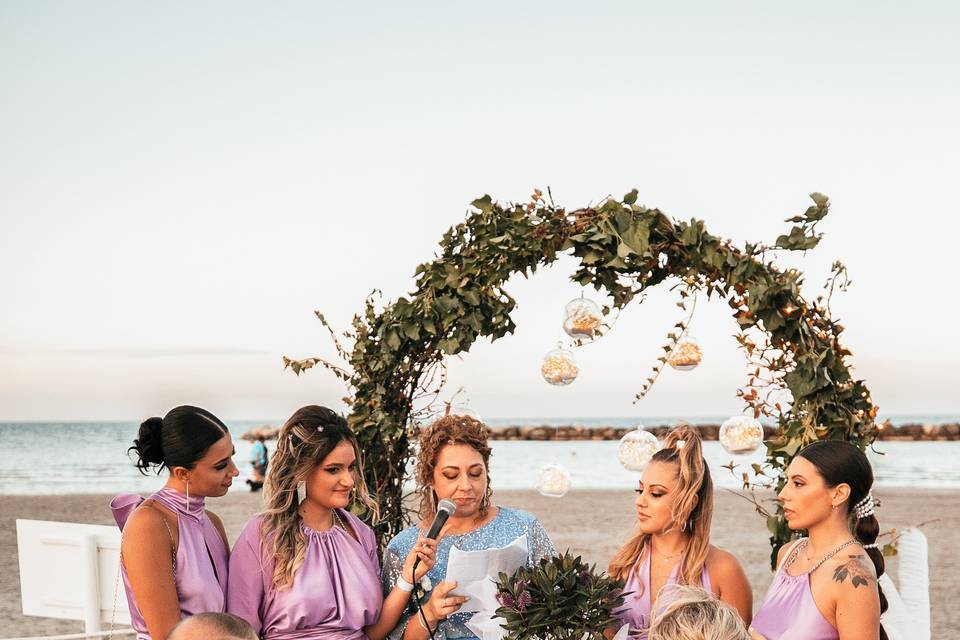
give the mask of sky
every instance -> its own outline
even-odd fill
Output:
[[[954,3],[700,3],[440,2],[435,3],[63,2],[0,1],[0,420],[139,420],[183,403],[198,404],[225,418],[278,420],[307,402],[342,408],[343,385],[319,369],[298,377],[282,369],[282,357],[336,356],[314,309],[344,330],[373,288],[389,301],[412,290],[415,266],[433,258],[443,231],[464,218],[470,201],[487,192],[499,201],[525,201],[533,188],[551,188],[556,203],[574,208],[639,189],[639,202],[679,219],[702,218],[711,232],[742,243],[774,240],[819,190],[833,201],[820,246],[804,255],[783,255],[778,262],[806,273],[806,297],[816,297],[834,259],[848,265],[854,286],[833,300],[858,368],[883,414],[960,413],[954,382],[960,307],[957,275],[960,78],[960,10]],[[471,406],[483,417],[698,416],[740,413],[735,391],[747,373],[733,336],[737,328],[723,301],[701,302],[691,328],[704,350],[704,363],[693,372],[666,371],[644,401],[632,403],[679,311],[665,286],[625,311],[607,337],[575,353],[582,373],[570,387],[552,388],[539,377],[539,361],[561,338],[562,306],[582,291],[568,280],[575,262],[566,258],[528,281],[518,277],[506,287],[518,302],[515,334],[451,360],[447,397],[463,384]]]

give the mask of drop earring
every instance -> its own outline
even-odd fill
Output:
[[[296,489],[298,498],[298,502],[301,503],[306,499],[306,482],[302,480],[297,483]]]

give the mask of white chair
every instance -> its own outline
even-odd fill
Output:
[[[928,545],[926,537],[919,529],[907,528],[901,533],[898,546],[899,578],[900,586],[898,590],[888,575],[881,576],[879,583],[888,601],[888,609],[880,618],[890,640],[930,640],[929,566],[928,561]]]
[[[116,527],[17,519],[16,523],[21,590],[22,610],[24,615],[84,621],[86,635],[100,635],[105,623],[108,627],[112,624],[122,628],[113,632],[118,635],[129,632],[130,619],[123,586],[119,577],[120,532]]]

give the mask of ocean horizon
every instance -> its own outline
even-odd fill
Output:
[[[150,492],[163,485],[164,476],[139,474],[127,454],[140,422],[57,421],[53,422],[0,422],[0,495],[26,495],[104,493],[127,491]],[[570,471],[571,489],[630,489],[636,484],[639,474],[623,469],[617,462],[617,441],[492,441],[491,477],[495,487],[506,489],[534,489],[542,466],[558,463]],[[960,488],[960,441],[913,442],[879,441],[868,452],[879,487]],[[485,420],[491,426],[543,426],[579,425],[590,427],[658,426],[684,420],[693,424],[717,424],[726,418],[709,416],[694,418],[663,417],[641,418],[494,418]],[[748,455],[729,455],[717,441],[706,441],[703,449],[717,487],[740,488],[742,473],[765,460],[764,447]],[[249,454],[252,444],[239,438],[250,428],[279,422],[268,420],[226,420],[237,446],[235,460],[240,471],[235,490],[246,490],[243,482],[250,474]],[[947,414],[938,416],[907,415],[889,418],[895,424],[960,422],[960,416]],[[733,473],[722,467],[732,462],[739,465]]]

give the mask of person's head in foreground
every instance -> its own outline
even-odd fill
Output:
[[[655,453],[643,472],[637,491],[635,503],[637,518],[637,530],[611,561],[608,573],[616,579],[626,579],[637,566],[640,557],[654,536],[677,535],[687,540],[678,575],[678,582],[685,584],[698,584],[710,549],[710,534],[713,505],[713,486],[710,471],[703,456],[701,440],[694,428],[684,425],[671,430],[664,440],[662,448]]]
[[[259,640],[250,625],[242,619],[229,613],[216,613],[208,612],[191,616],[183,619],[167,635],[166,640]]]
[[[865,454],[856,446],[847,442],[835,440],[820,440],[802,449],[788,466],[786,484],[778,495],[788,526],[793,530],[806,530],[809,536],[808,548],[819,540],[848,539],[851,535],[860,544],[847,547],[838,557],[847,563],[845,574],[855,589],[861,585],[860,591],[870,590],[878,596],[880,614],[887,609],[887,601],[877,582],[885,568],[884,558],[876,543],[880,528],[874,513],[875,502],[871,493],[874,478],[871,466]],[[886,635],[881,626],[879,638],[885,639]],[[876,608],[876,600],[872,599],[870,609]],[[821,554],[832,549],[820,549]]]
[[[483,520],[490,510],[492,495],[489,476],[489,462],[491,451],[488,441],[489,434],[485,424],[471,417],[460,415],[444,415],[421,432],[419,441],[420,451],[417,468],[417,480],[421,497],[419,515],[429,525],[436,514],[438,502],[444,499],[452,500],[457,506],[453,518]]]
[[[671,602],[660,614],[655,617],[649,630],[648,640],[751,640],[748,632],[738,613],[731,607],[718,600],[702,589],[695,587],[678,585],[670,587],[669,594],[661,594],[670,598]]]
[[[263,522],[266,531],[272,532],[276,555],[275,586],[281,589],[292,585],[295,571],[303,564],[307,542],[300,528],[302,520],[311,513],[323,513],[333,520],[335,509],[346,509],[354,497],[377,516],[377,505],[368,492],[363,476],[358,442],[343,417],[327,407],[310,405],[298,409],[281,428],[266,483],[266,505]]]
[[[222,421],[210,412],[198,407],[183,405],[170,410],[163,418],[157,417],[150,418],[141,424],[137,437],[128,451],[137,455],[136,467],[145,475],[150,468],[155,468],[157,473],[166,468],[169,473],[168,486],[186,494],[199,497],[217,497],[226,494],[233,480],[239,473],[232,459],[234,448],[229,431]]]

